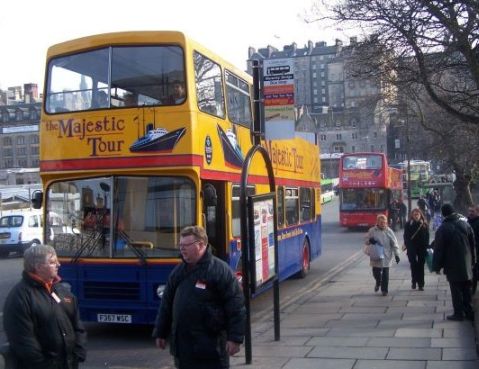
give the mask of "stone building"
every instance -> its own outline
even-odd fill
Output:
[[[25,84],[23,88],[15,87],[8,88],[7,91],[0,91],[0,178],[9,178],[8,184],[15,184],[33,182],[39,182],[38,170],[39,164],[39,126],[41,110],[41,101],[38,96],[37,84]],[[37,169],[28,171],[30,174],[25,177],[25,172],[19,169]],[[18,180],[12,178],[12,173],[18,173]]]
[[[356,78],[348,69],[348,62],[352,60],[357,42],[357,38],[351,37],[349,45],[344,46],[341,40],[336,40],[334,45],[329,45],[325,42],[309,42],[303,48],[299,48],[296,43],[284,46],[282,50],[269,46],[257,49],[249,47],[248,58],[248,73],[252,71],[252,60],[259,60],[292,58],[295,66],[295,104],[297,108],[305,107],[314,121],[322,153],[371,151],[387,153],[387,129],[390,119],[389,101],[384,101],[385,91],[388,86],[374,78]]]

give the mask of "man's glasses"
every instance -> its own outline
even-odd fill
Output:
[[[180,248],[183,247],[185,247],[183,248],[188,247],[201,241],[198,240],[196,240],[190,243],[180,243],[177,245],[179,249]]]

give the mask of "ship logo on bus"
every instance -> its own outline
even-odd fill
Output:
[[[130,152],[136,152],[155,151],[168,152],[172,151],[178,142],[186,132],[186,128],[182,128],[169,132],[164,128],[155,128],[150,130],[142,137],[141,137],[130,146]]]
[[[221,142],[223,148],[224,158],[226,165],[235,168],[241,168],[244,160],[241,150],[237,142],[236,134],[233,130],[229,129],[225,132],[218,124],[217,128],[218,132]]]

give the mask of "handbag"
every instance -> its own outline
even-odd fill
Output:
[[[428,248],[426,251],[426,256],[425,258],[427,267],[430,273],[431,272],[433,271],[432,267],[433,259],[433,250],[432,248]]]
[[[374,261],[378,261],[384,259],[384,246],[378,242],[374,244],[371,244],[370,247],[370,253],[369,255],[371,260]]]
[[[368,256],[370,256],[371,250],[371,245],[366,243],[365,245],[364,243],[362,250],[363,248],[363,253]]]

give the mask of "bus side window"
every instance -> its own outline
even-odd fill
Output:
[[[284,225],[284,188],[282,187],[278,187],[277,190],[277,221],[278,227],[283,227]]]
[[[311,194],[311,190],[308,188],[301,188],[300,191],[300,209],[301,209],[300,213],[301,217],[300,221],[303,222],[311,220],[312,201]]]
[[[286,225],[293,225],[298,223],[299,201],[298,188],[287,188],[286,191],[285,203],[286,207]]]

